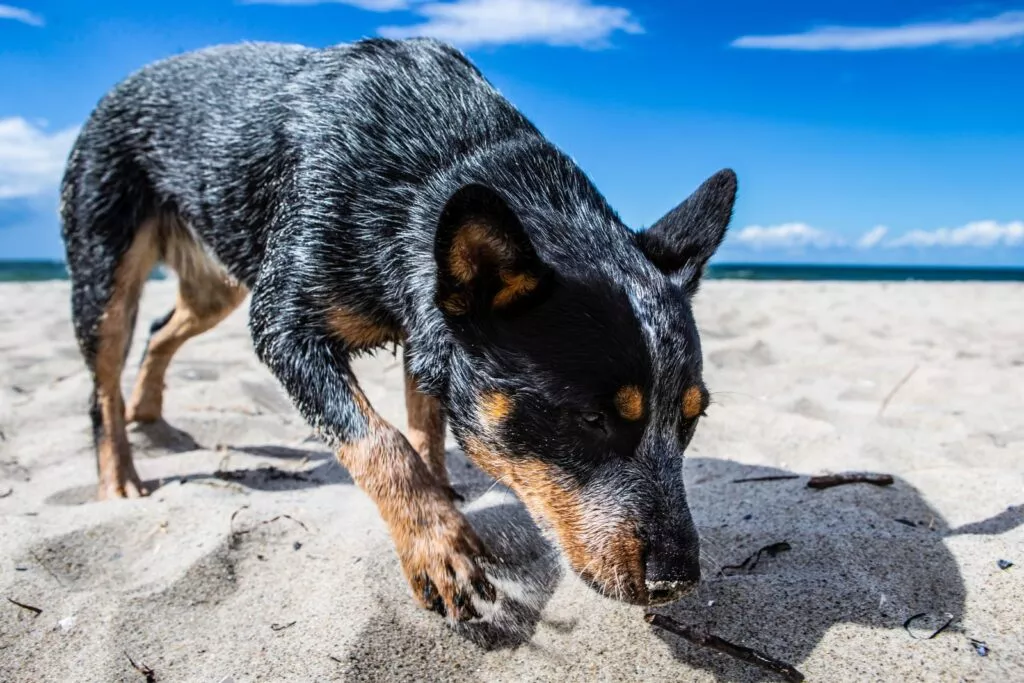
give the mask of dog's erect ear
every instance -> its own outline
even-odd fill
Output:
[[[680,283],[688,293],[694,293],[697,289],[706,264],[722,242],[732,214],[737,188],[737,178],[732,170],[724,169],[709,178],[685,201],[667,214],[652,227],[636,234],[636,242],[645,255],[662,271]]]
[[[438,271],[436,303],[447,316],[456,317],[504,312],[526,304],[538,294],[548,275],[548,270],[540,261],[517,216],[498,193],[484,185],[472,184],[463,187],[453,194],[441,213],[435,243],[435,255]]]

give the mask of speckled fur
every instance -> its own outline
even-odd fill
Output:
[[[422,603],[459,619],[472,616],[458,582],[479,581],[475,558],[464,555],[480,543],[413,447],[375,414],[358,387],[347,361],[370,341],[404,343],[409,374],[419,390],[439,400],[458,440],[484,467],[509,481],[564,549],[574,568],[606,594],[638,602],[655,601],[650,582],[686,588],[696,580],[698,543],[683,492],[682,456],[697,421],[681,411],[685,390],[702,384],[699,339],[688,302],[730,219],[737,181],[730,171],[719,172],[651,229],[638,234],[628,230],[579,168],[494,89],[460,52],[433,40],[371,40],[319,50],[271,43],[216,47],[160,61],[127,78],[99,103],[72,150],[63,184],[61,213],[71,279],[75,331],[93,376],[111,301],[119,301],[121,316],[133,325],[135,304],[118,291],[117,269],[142,225],[158,221],[161,259],[192,264],[193,271],[220,272],[233,293],[251,289],[250,327],[257,354],[281,382],[303,415],[332,446],[386,515],[410,581]],[[615,395],[625,386],[642,390],[643,419],[623,421],[615,410]],[[481,420],[481,400],[498,392],[510,399],[499,421]],[[467,248],[465,228],[481,229],[491,242]],[[428,510],[432,529],[416,531],[426,512],[404,520],[402,509]],[[189,259],[171,253],[175,244],[194,244]],[[458,240],[462,261],[452,272],[451,245]],[[93,409],[94,423],[103,434],[103,412]],[[464,567],[447,578],[429,573]]]

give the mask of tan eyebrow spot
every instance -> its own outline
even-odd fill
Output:
[[[480,410],[485,422],[491,425],[495,425],[503,421],[511,414],[513,406],[512,398],[500,392],[489,392],[482,396],[479,404]]]
[[[699,387],[695,385],[688,388],[685,392],[683,397],[682,412],[686,419],[694,419],[702,413],[704,408],[703,403],[703,393]]]
[[[615,395],[615,405],[620,415],[625,419],[631,421],[637,421],[643,418],[644,414],[644,409],[643,392],[638,386],[623,386]]]

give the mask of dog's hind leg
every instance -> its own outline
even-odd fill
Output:
[[[125,429],[124,403],[120,387],[121,377],[129,347],[143,285],[156,263],[159,251],[157,221],[145,220],[133,233],[105,233],[90,225],[86,234],[75,236],[91,242],[92,251],[83,255],[80,246],[75,250],[71,272],[73,292],[72,303],[74,322],[81,350],[92,375],[94,385],[90,414],[94,435],[99,478],[99,499],[143,496],[148,493],[135,470]]]
[[[405,398],[407,414],[407,435],[410,443],[420,456],[430,472],[446,489],[451,499],[456,500],[462,499],[450,485],[446,464],[445,441],[446,421],[441,402],[437,399],[420,392],[415,379],[407,370],[405,376]]]
[[[228,277],[221,267],[212,261],[181,227],[170,222],[163,249],[164,260],[175,270],[179,278],[178,292],[175,307],[170,313],[153,324],[127,413],[128,422],[155,422],[162,417],[163,394],[166,371],[173,356],[187,340],[209,330],[223,320],[241,304],[248,292],[247,288]]]

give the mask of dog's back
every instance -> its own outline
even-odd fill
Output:
[[[268,237],[286,207],[296,207],[311,187],[331,187],[330,196],[319,197],[319,211],[334,211],[339,224],[397,226],[410,206],[409,190],[451,164],[454,158],[518,133],[537,134],[534,128],[486,82],[477,70],[456,50],[431,40],[370,40],[320,50],[291,45],[258,43],[215,47],[173,57],[145,67],[120,83],[100,102],[75,145],[64,182],[65,238],[80,224],[108,224],[115,252],[132,238],[128,231],[151,217],[168,214],[190,230],[238,280],[252,286]],[[69,214],[81,209],[83,196],[91,203],[107,196],[120,198],[111,220],[76,220]],[[387,235],[364,235],[378,243]]]

